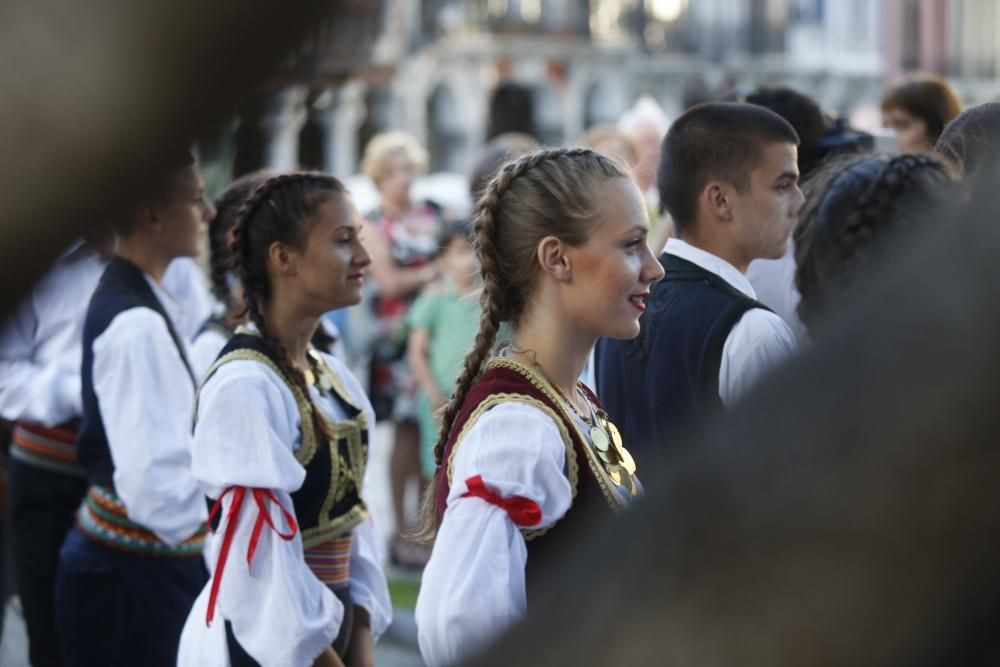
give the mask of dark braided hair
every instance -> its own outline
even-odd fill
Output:
[[[796,268],[796,285],[802,297],[797,312],[811,333],[818,321],[851,290],[861,272],[872,267],[874,258],[882,256],[888,240],[898,233],[914,234],[936,208],[953,201],[958,191],[948,166],[938,158],[928,155],[907,154],[893,157],[883,156],[854,157],[825,165],[806,187],[806,203],[794,233]]]
[[[554,236],[573,247],[585,243],[597,210],[594,194],[600,182],[612,178],[629,178],[629,168],[588,148],[557,148],[532,152],[504,165],[490,182],[475,206],[473,225],[473,245],[480,264],[482,280],[480,326],[472,348],[467,354],[452,397],[441,413],[441,431],[433,452],[438,468],[435,479],[444,474],[442,463],[444,449],[457,414],[491,353],[501,324],[507,322],[516,327],[532,292],[540,269],[536,257],[537,246],[545,236]],[[421,538],[430,539],[436,530],[435,483],[430,485],[424,499]]]
[[[274,174],[265,170],[260,170],[240,177],[234,181],[215,199],[214,203],[217,213],[210,223],[208,232],[210,252],[210,277],[213,295],[230,310],[232,295],[231,286],[227,278],[234,269],[234,258],[230,242],[230,237],[237,223],[237,216],[241,207],[253,188]]]
[[[281,341],[270,331],[262,314],[262,307],[272,296],[270,277],[268,271],[268,252],[272,243],[279,242],[292,247],[303,247],[317,208],[330,197],[347,193],[345,187],[334,177],[316,172],[299,172],[271,177],[257,184],[243,203],[236,216],[232,249],[238,276],[244,289],[245,309],[241,317],[246,317],[256,325],[264,341],[274,352],[282,373],[299,388],[308,401],[309,393],[303,372],[294,365]],[[313,420],[316,431],[328,439],[332,435],[324,420],[320,418],[318,410],[313,410]]]

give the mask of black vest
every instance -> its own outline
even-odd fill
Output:
[[[169,317],[148,283],[142,270],[125,259],[115,256],[108,264],[90,301],[83,330],[81,375],[83,414],[76,445],[79,463],[86,469],[90,482],[96,485],[111,486],[114,469],[99,407],[93,384],[93,343],[120,313],[133,308],[144,307],[157,312],[164,320],[182,361],[194,380],[183,346]],[[137,441],[143,437],[143,433],[135,433]],[[157,396],[149,396],[149,401],[155,401]]]
[[[202,383],[206,383],[220,366],[232,360],[251,360],[266,364],[282,379],[295,397],[300,412],[302,443],[295,455],[306,472],[303,484],[291,497],[304,548],[309,548],[348,533],[357,525],[367,518],[367,510],[361,495],[368,445],[368,427],[366,413],[351,403],[344,389],[335,387],[330,392],[346,415],[346,420],[328,424],[333,434],[332,442],[314,427],[311,410],[316,410],[308,396],[302,397],[299,389],[282,373],[275,354],[259,336],[238,331],[223,348],[216,363],[206,373]]]
[[[598,394],[611,420],[617,425],[634,456],[641,461],[671,443],[685,431],[723,408],[718,383],[724,345],[732,329],[748,310],[767,307],[742,293],[718,276],[680,257],[665,252],[660,258],[665,270],[665,279],[652,286],[646,309],[640,319],[641,334],[632,340],[600,339],[596,351],[596,369]]]

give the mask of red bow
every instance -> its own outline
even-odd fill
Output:
[[[536,502],[528,498],[517,495],[505,498],[500,495],[495,491],[485,486],[481,475],[476,475],[465,480],[468,491],[461,497],[477,497],[503,509],[511,518],[516,525],[523,527],[537,525],[542,519],[540,507]]]
[[[292,540],[299,529],[293,515],[281,505],[270,489],[251,488],[251,492],[258,509],[258,515],[251,536],[247,553],[248,568],[256,551],[262,530],[265,523],[274,531],[277,536],[286,541]],[[226,518],[227,524],[223,542],[214,574],[207,611],[206,624],[211,624],[223,573],[245,495],[248,487],[229,486],[225,489],[214,504],[207,521],[209,528],[211,522],[221,509],[223,499],[229,492],[233,492],[233,500]],[[267,501],[274,503],[281,511],[290,530],[288,534],[280,532],[274,524],[267,507]]]

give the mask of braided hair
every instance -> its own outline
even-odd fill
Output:
[[[234,259],[230,239],[237,222],[237,215],[242,205],[254,187],[263,182],[273,174],[265,170],[260,170],[240,177],[234,181],[215,199],[214,203],[217,213],[210,223],[208,232],[210,253],[210,280],[213,294],[229,311],[232,297],[232,288],[227,278],[234,269]]]
[[[233,231],[232,253],[238,277],[242,284],[244,293],[244,311],[240,317],[247,318],[255,324],[264,342],[273,352],[282,373],[299,388],[308,400],[309,394],[305,377],[302,371],[293,364],[285,347],[269,328],[262,314],[262,307],[272,297],[272,286],[268,271],[268,252],[272,243],[278,242],[294,247],[303,247],[317,208],[331,196],[346,194],[346,190],[340,181],[331,176],[315,172],[299,172],[275,176],[258,183],[246,198],[236,215],[236,224]],[[313,410],[314,426],[318,432],[328,439],[331,435],[325,421],[320,418],[317,410]]]
[[[467,354],[452,397],[441,413],[441,429],[434,451],[438,477],[442,473],[444,448],[458,413],[491,353],[502,322],[507,322],[516,327],[532,293],[540,267],[536,259],[537,244],[547,236],[554,236],[574,247],[586,242],[597,208],[593,197],[599,183],[607,179],[631,177],[629,169],[615,160],[585,148],[540,149],[505,164],[491,180],[476,205],[473,222],[473,246],[479,261],[482,280],[480,325],[473,346]],[[435,484],[431,484],[424,498],[421,538],[429,539],[437,528],[434,502]]]
[[[895,233],[912,234],[928,218],[928,211],[952,201],[956,194],[954,179],[947,165],[938,158],[928,155],[907,154],[893,157],[885,156],[854,157],[825,165],[806,186],[806,203],[794,234],[796,269],[796,285],[801,295],[798,313],[804,324],[812,331],[818,321],[835,302],[839,302],[855,283],[860,271],[870,268],[873,258],[881,254],[887,240]]]

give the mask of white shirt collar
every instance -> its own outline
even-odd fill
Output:
[[[143,275],[156,297],[162,305],[170,319],[172,324],[176,327],[181,327],[181,321],[184,315],[183,305],[165,288],[159,284],[148,274],[144,273]]]
[[[747,277],[731,264],[723,259],[677,238],[670,238],[667,242],[664,252],[688,261],[720,277],[733,287],[751,298],[756,299],[756,294],[754,289]]]

